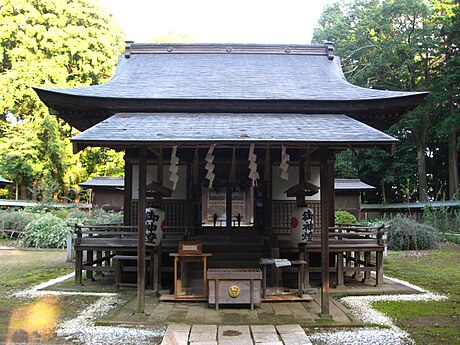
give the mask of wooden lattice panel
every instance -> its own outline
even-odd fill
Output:
[[[183,228],[186,224],[186,200],[169,200],[163,200],[163,209],[165,213],[165,223],[169,230],[174,230],[174,227],[182,227],[182,228],[178,228],[179,231],[183,231]],[[138,225],[138,212],[139,202],[136,200],[132,202],[132,225]],[[147,199],[146,207],[154,207],[152,202],[149,202]]]
[[[274,234],[281,235],[291,235],[291,227],[290,223],[292,212],[296,207],[296,201],[273,201],[272,218],[272,225]],[[320,232],[321,226],[320,222],[321,216],[321,205],[319,201],[311,201],[307,202],[307,206],[313,210],[314,216],[314,232]]]

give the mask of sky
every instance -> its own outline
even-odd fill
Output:
[[[180,36],[186,36],[191,42],[198,43],[271,43],[294,44],[307,44],[311,42],[313,30],[325,4],[336,2],[333,0],[187,0],[99,0],[100,4],[113,16],[126,33],[126,39],[139,43],[151,42],[155,39],[167,37],[171,32]]]

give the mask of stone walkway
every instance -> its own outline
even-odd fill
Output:
[[[170,324],[167,329],[162,341],[161,345],[251,345],[255,344],[260,345],[306,345],[311,343],[301,326],[296,324],[290,325],[256,325],[246,326],[240,325],[234,326],[202,325]]]
[[[309,302],[264,302],[252,310],[246,305],[239,307],[223,306],[217,310],[204,302],[160,302],[158,298],[147,295],[145,299],[145,313],[141,314],[136,313],[137,299],[134,293],[130,300],[104,317],[98,320],[99,324],[108,325],[126,324],[153,325],[186,324],[191,325],[199,324],[204,325],[273,325],[299,324],[303,326],[322,326],[326,325],[338,327],[362,325],[342,304],[331,298],[330,309],[330,317],[320,317],[320,295],[313,295],[313,300]]]

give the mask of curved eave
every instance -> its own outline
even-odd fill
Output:
[[[194,112],[230,112],[241,113],[245,112],[264,113],[337,113],[346,114],[362,122],[379,129],[383,130],[388,128],[398,120],[400,116],[415,108],[427,96],[429,92],[419,92],[401,96],[381,98],[345,100],[319,100],[297,99],[293,100],[279,99],[188,99],[184,98],[172,99],[144,99],[105,97],[97,97],[71,94],[66,92],[34,87],[41,100],[50,108],[51,112],[58,116],[79,130],[87,129],[116,113],[127,112],[183,112],[187,113]]]

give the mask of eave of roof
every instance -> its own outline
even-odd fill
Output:
[[[0,184],[12,184],[13,182],[4,178],[0,177]]]
[[[394,122],[394,118],[388,120],[387,116],[398,116],[416,107],[428,93],[422,92],[407,92],[366,89],[348,83],[343,75],[339,58],[332,55],[330,45],[293,46],[277,45],[183,45],[157,44],[129,44],[125,55],[121,56],[114,77],[106,84],[73,88],[34,88],[42,100],[56,114],[80,130],[84,130],[116,113],[125,112],[281,112],[304,113],[344,113],[376,126],[383,128]]]
[[[96,176],[89,180],[81,183],[79,183],[79,186],[91,188],[97,187],[118,188],[124,187],[124,177],[108,176]]]
[[[359,179],[335,179],[334,182],[334,186],[335,190],[340,190],[338,191],[347,190],[352,190],[361,191],[372,190],[376,188],[363,182]]]
[[[73,143],[80,149],[87,146],[104,146],[118,148],[136,147],[144,145],[161,144],[173,145],[180,144],[219,143],[254,143],[277,144],[285,143],[323,145],[344,147],[359,146],[363,147],[379,145],[386,147],[396,144],[397,140],[390,136],[343,114],[281,114],[197,113],[193,114],[173,113],[123,113],[115,115],[72,138]]]
[[[392,209],[396,210],[401,209],[422,209],[425,207],[460,207],[460,201],[454,200],[447,200],[445,201],[419,202],[411,203],[404,203],[382,204],[362,204],[361,207],[362,210],[390,210]]]

